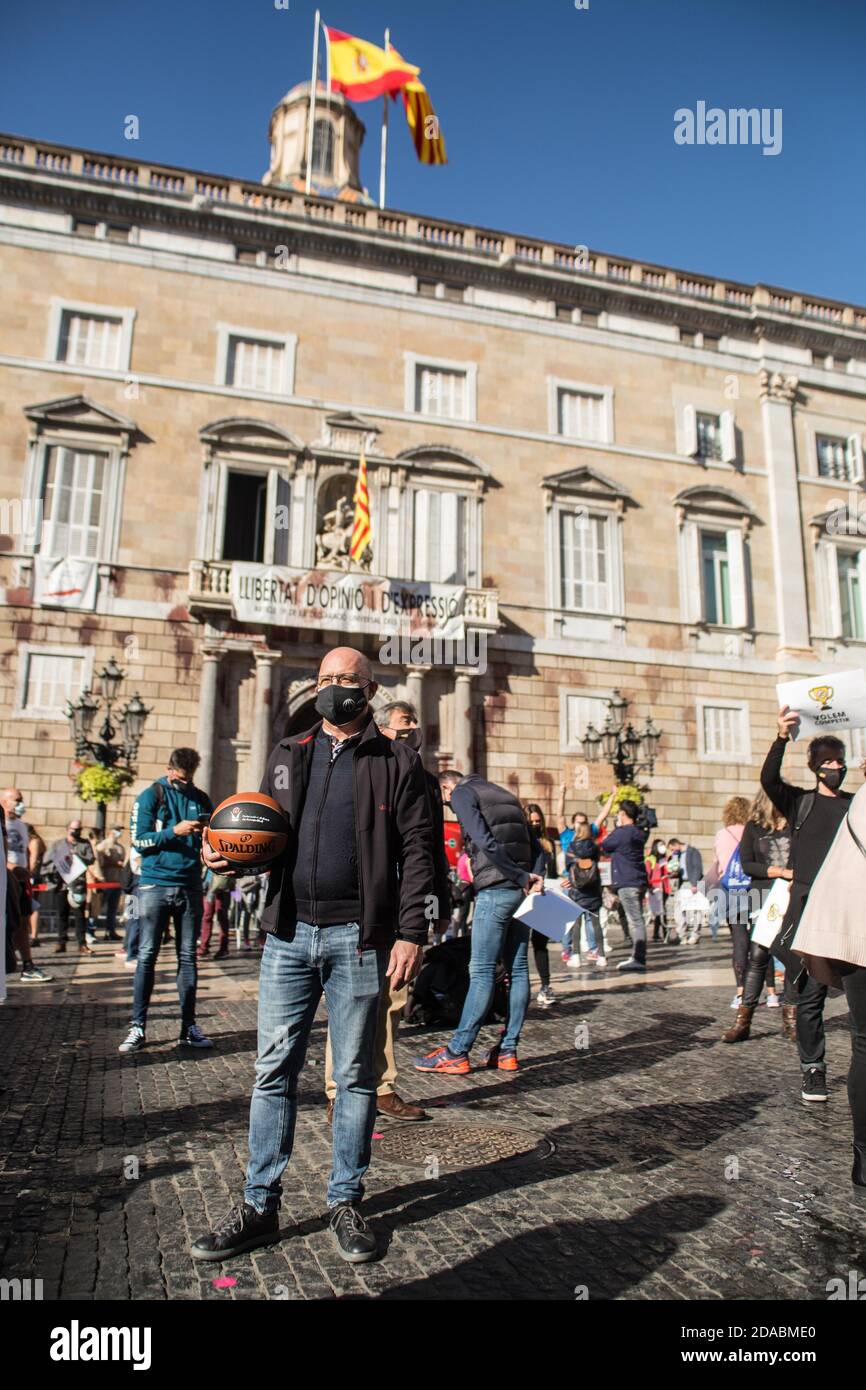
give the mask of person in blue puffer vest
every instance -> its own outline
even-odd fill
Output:
[[[155,963],[168,921],[173,918],[178,965],[177,986],[181,1012],[181,1043],[205,1049],[213,1045],[195,1022],[197,975],[196,948],[202,920],[201,834],[213,810],[210,799],[192,780],[201,758],[193,748],[177,748],[171,754],[165,775],[139,794],[134,804],[131,819],[132,846],[142,856],[137,895],[140,931],[137,965],[134,980],[133,1024],[118,1051],[131,1054],[145,1046],[147,1010],[154,983]]]

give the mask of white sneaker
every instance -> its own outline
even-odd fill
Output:
[[[137,1025],[132,1025],[126,1038],[117,1050],[121,1053],[130,1053],[138,1051],[145,1046],[145,1034],[143,1029]]]
[[[772,994],[767,996],[766,1001],[766,1006],[769,1008],[779,1008],[781,1003],[778,994]]]
[[[566,969],[579,969],[582,963],[580,955],[573,952],[567,963]]]
[[[600,969],[607,968],[608,963],[606,957],[601,955],[595,960],[594,964],[595,968]]]
[[[730,1008],[735,1010],[739,1008],[742,1002],[742,995],[735,994],[733,998],[731,1003]]]
[[[555,1001],[555,997],[551,988],[540,990],[536,998],[536,1003],[543,1007],[550,1007]]]

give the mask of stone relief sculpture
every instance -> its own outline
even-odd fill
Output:
[[[350,562],[349,553],[354,517],[354,508],[346,496],[339,498],[336,507],[323,516],[322,529],[316,536],[316,563],[348,569]]]

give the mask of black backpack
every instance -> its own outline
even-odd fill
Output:
[[[570,847],[566,856],[567,875],[573,889],[586,889],[598,887],[600,880],[598,857],[593,858],[588,868],[580,867],[579,858]]]
[[[407,1008],[407,1022],[429,1026],[455,1027],[459,1022],[469,985],[470,938],[463,937],[444,942],[428,951],[421,969],[412,986],[411,1000]],[[508,976],[500,960],[497,964],[494,994],[484,1023],[505,1021],[508,1009]]]

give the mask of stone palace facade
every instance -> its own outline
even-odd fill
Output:
[[[137,789],[160,773],[172,746],[194,742],[204,758],[200,781],[216,798],[257,784],[272,741],[311,722],[314,672],[326,646],[348,642],[369,651],[386,694],[410,697],[421,710],[428,766],[479,770],[553,812],[564,779],[571,811],[611,785],[610,769],[585,763],[581,737],[604,720],[604,699],[620,689],[639,728],[649,713],[663,733],[651,793],[662,826],[708,846],[726,795],[751,791],[773,729],[778,679],[861,666],[866,645],[862,444],[866,423],[866,310],[771,286],[749,285],[370,205],[357,177],[362,125],[340,97],[319,105],[314,154],[316,195],[304,196],[307,89],[296,88],[277,106],[271,123],[272,166],[261,183],[136,161],[48,143],[0,135],[0,625],[3,781],[22,787],[30,819],[48,839],[78,809],[69,774],[74,753],[63,711],[113,655],[151,711],[139,753]],[[462,635],[461,656],[383,658],[382,594],[437,602],[426,631]],[[368,463],[373,549],[366,571],[347,567],[345,527],[362,447]]]

